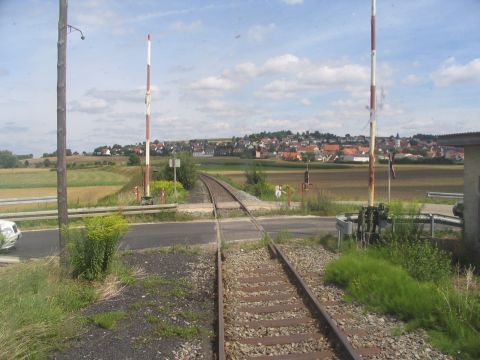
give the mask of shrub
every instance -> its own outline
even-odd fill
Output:
[[[72,276],[77,277],[81,276],[88,280],[95,280],[108,273],[117,248],[118,243],[128,229],[128,222],[120,215],[111,215],[107,216],[90,218],[85,220],[85,229],[75,232],[71,230],[69,246],[72,269]]]
[[[135,153],[131,153],[128,158],[127,165],[129,166],[133,166],[140,165],[141,161],[139,156]],[[98,162],[100,165],[101,163],[98,160]],[[96,165],[98,163],[96,162],[95,162]]]
[[[174,183],[173,181],[165,180],[157,180],[159,181],[154,181],[151,186],[152,190],[152,195],[155,196],[159,196],[160,192],[162,188],[165,190],[165,195],[170,195],[174,193]],[[177,181],[176,183],[177,191],[180,190],[184,190],[184,187],[181,182]]]
[[[274,198],[275,194],[275,185],[265,182],[259,182],[261,183],[253,184],[246,184],[244,190],[258,197],[265,199]]]
[[[249,168],[248,167],[245,171],[246,183],[248,185],[256,185],[266,183],[266,176],[262,169],[260,165],[256,163],[252,163]]]
[[[377,248],[379,257],[383,257],[395,264],[402,266],[414,278],[421,281],[432,281],[437,283],[447,279],[451,272],[451,260],[448,254],[426,239],[417,238],[403,242],[395,241],[388,246]]]
[[[176,170],[177,180],[181,182],[185,189],[190,189],[194,186],[196,181],[198,177],[197,172],[196,165],[194,162],[192,154],[188,152],[181,152],[177,157],[180,161],[181,166]],[[169,168],[169,163],[167,162],[163,170],[163,175],[164,179],[169,180],[173,180],[174,175],[173,172],[173,168]]]
[[[304,210],[315,213],[319,215],[332,215],[336,213],[337,207],[334,201],[325,193],[325,192],[321,191],[316,193],[316,196],[312,196],[308,198],[304,205]]]
[[[187,196],[187,192],[181,182],[177,181],[176,183],[177,193],[177,199],[175,199],[174,194],[174,182],[167,180],[159,180],[153,182],[151,186],[152,196],[156,197],[160,197],[160,190],[163,188],[165,191],[165,199],[166,203],[183,202]]]
[[[422,236],[423,225],[414,220],[408,220],[401,223],[397,223],[394,228],[385,231],[381,237],[381,245],[374,250],[377,255],[389,260],[393,263],[401,266],[408,271],[411,276],[418,280],[439,282],[448,278],[451,268],[451,260],[447,253]],[[406,210],[412,216],[418,214],[418,209],[414,207]],[[405,211],[401,206],[393,207],[394,213],[399,214]]]

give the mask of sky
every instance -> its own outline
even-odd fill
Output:
[[[68,23],[82,30],[85,40],[75,31],[68,35],[67,66],[67,147],[75,151],[92,151],[96,146],[139,143],[145,140],[145,110],[147,34],[152,36],[152,96],[151,139],[172,140],[241,136],[255,132],[289,129],[295,132],[318,130],[337,134],[368,135],[370,74],[370,0],[175,0],[70,0],[68,4]],[[395,135],[408,136],[418,133],[445,134],[480,130],[480,0],[377,0],[377,133],[381,136]],[[18,154],[53,152],[56,148],[56,77],[59,1],[41,0],[0,0],[0,150],[6,149]]]

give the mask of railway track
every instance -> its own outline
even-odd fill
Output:
[[[319,359],[359,359],[363,358],[351,346],[346,336],[338,327],[308,287],[306,282],[298,273],[283,253],[269,237],[263,228],[229,186],[207,175],[202,175],[201,179],[205,184],[212,200],[217,221],[218,331],[218,359],[294,360]],[[258,237],[264,245],[250,251],[244,251],[237,247],[222,252],[223,235],[220,218],[221,212],[231,208],[240,208],[248,215],[252,223],[258,231]]]

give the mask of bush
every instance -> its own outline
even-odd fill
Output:
[[[337,207],[335,203],[327,194],[322,191],[316,193],[316,196],[309,197],[306,202],[304,206],[307,211],[315,213],[319,215],[332,215],[336,213]]]
[[[177,181],[176,183],[177,191],[177,199],[174,198],[174,182],[166,180],[159,180],[153,182],[151,186],[152,196],[156,197],[160,197],[160,192],[162,188],[165,190],[165,203],[183,202],[187,196],[187,192],[181,182]]]
[[[76,278],[81,276],[88,280],[94,280],[100,278],[108,273],[119,242],[128,229],[128,222],[120,215],[111,215],[107,216],[90,218],[85,220],[85,229],[74,232],[70,232],[69,252],[72,268],[72,276]]]
[[[404,242],[396,241],[392,242],[389,246],[385,246],[377,248],[378,257],[382,257],[390,261],[395,264],[402,266],[411,276],[420,281],[431,281],[439,283],[447,279],[451,273],[451,260],[448,254],[426,239],[418,239],[408,240]],[[372,252],[376,250],[372,249]]]
[[[245,170],[246,184],[247,185],[255,185],[262,184],[266,183],[266,176],[262,169],[260,165],[256,163],[252,163],[249,168]]]
[[[245,191],[258,197],[264,199],[271,199],[275,197],[275,185],[265,182],[259,182],[261,183],[253,184],[246,184],[244,188]]]
[[[381,237],[381,244],[374,250],[378,256],[385,258],[393,263],[401,266],[408,271],[411,276],[418,280],[438,282],[447,279],[451,271],[451,260],[447,253],[423,237],[423,225],[414,220],[409,220],[404,222],[396,224],[394,229],[392,228],[384,232]],[[413,216],[418,214],[418,208],[414,207],[404,210],[400,204],[392,207],[394,214],[408,213]]]
[[[139,156],[135,153],[131,153],[128,158],[127,165],[129,166],[133,166],[140,165],[141,161]],[[100,165],[102,164],[98,161],[97,161],[94,163]]]
[[[157,180],[159,181],[154,181],[152,184],[152,195],[155,196],[159,196],[160,192],[162,188],[165,190],[165,195],[170,195],[174,193],[174,183],[173,181],[163,180]],[[176,183],[177,191],[181,190],[185,190],[181,182],[177,181]]]
[[[181,152],[177,157],[180,161],[181,166],[176,170],[177,180],[183,184],[184,188],[188,190],[192,188],[197,180],[198,176],[196,166],[194,162],[192,154],[188,152]],[[167,180],[173,180],[174,176],[173,169],[169,167],[169,163],[167,162],[163,170],[163,178]]]

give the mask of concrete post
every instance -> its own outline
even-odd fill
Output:
[[[473,145],[471,146],[465,146],[464,179],[464,218],[465,224],[464,239],[465,243],[479,254],[480,254],[480,165],[480,145]]]

